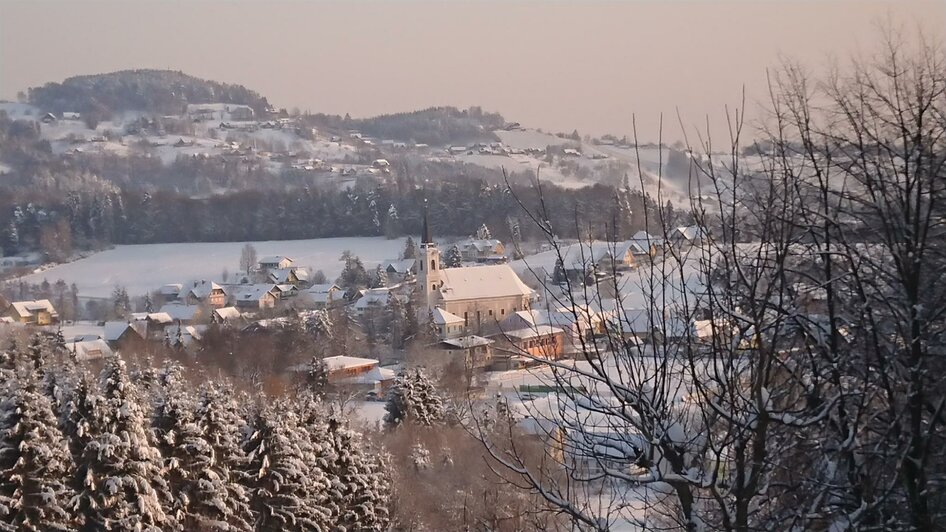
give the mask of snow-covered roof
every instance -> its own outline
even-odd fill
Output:
[[[328,371],[335,371],[367,366],[375,366],[380,362],[376,359],[364,358],[359,357],[343,356],[333,356],[322,359]]]
[[[433,316],[433,322],[438,325],[452,324],[457,323],[465,323],[464,319],[439,307],[435,307],[431,312]]]
[[[362,310],[372,306],[377,306],[386,305],[391,295],[391,288],[374,288],[360,291],[361,297],[355,302],[354,307],[355,309]]]
[[[113,342],[119,340],[126,331],[126,330],[130,329],[141,337],[145,337],[142,330],[141,322],[130,323],[125,321],[107,321],[104,326],[104,339],[109,342]]]
[[[47,299],[41,299],[43,300],[17,301],[10,304],[20,317],[28,317],[34,312],[44,311],[55,317],[58,315],[51,302]]]
[[[202,281],[194,281],[189,291],[196,299],[203,299],[210,296],[213,291],[218,290],[225,291],[224,287],[212,281],[200,280]]]
[[[77,341],[66,344],[66,348],[75,355],[76,360],[89,360],[113,356],[113,352],[104,339],[94,339],[93,340]]]
[[[501,335],[511,338],[522,340],[562,333],[564,333],[563,329],[547,325],[538,325],[532,327],[524,328],[511,331],[503,331]]]
[[[351,377],[340,379],[334,382],[337,384],[364,384],[371,385],[393,380],[396,378],[396,372],[393,370],[376,366],[367,372]]]
[[[517,274],[507,264],[482,266],[463,268],[450,268],[440,271],[444,283],[440,291],[444,300],[451,301],[473,299],[515,296],[529,296],[533,295],[533,290],[523,283]]]
[[[195,305],[167,304],[162,306],[159,313],[164,313],[171,317],[172,320],[181,320],[188,321],[193,319],[199,308],[199,307]]]
[[[339,291],[340,289],[336,284],[332,283],[326,283],[322,284],[314,284],[304,291],[311,293],[329,293],[335,291]]]
[[[277,289],[276,285],[270,284],[256,284],[252,285],[243,285],[238,288],[234,296],[235,301],[258,301],[266,296],[266,294],[271,294]]]
[[[475,335],[471,335],[462,337],[442,340],[441,344],[444,344],[461,349],[465,349],[489,345],[495,343],[493,340]]]
[[[234,307],[224,307],[213,310],[213,314],[222,320],[239,319],[241,315],[240,311]]]
[[[168,312],[164,311],[164,307],[159,312],[147,313],[145,315],[145,320],[160,324],[168,324],[173,322],[175,318]]]
[[[183,284],[166,284],[159,289],[159,293],[166,296],[171,295],[175,296],[179,294],[183,287]]]
[[[291,264],[293,262],[291,258],[284,256],[266,256],[258,260],[259,264],[278,264],[284,261],[289,261],[287,262]]]
[[[279,268],[270,271],[270,279],[279,284],[283,284],[289,282],[290,276],[295,276],[296,279],[303,281],[307,281],[309,277],[307,270],[300,268],[289,267],[291,268]]]
[[[386,271],[401,274],[405,274],[413,270],[416,260],[414,259],[401,259],[397,260],[390,260],[383,263],[382,268]]]

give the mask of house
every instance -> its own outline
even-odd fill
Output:
[[[130,322],[122,321],[106,321],[104,328],[104,333],[103,338],[111,349],[119,349],[129,347],[140,346],[144,341],[147,336],[147,326],[146,322],[140,321],[134,321]]]
[[[165,331],[164,341],[170,347],[188,350],[195,348],[202,338],[203,333],[206,329],[206,326],[192,325],[181,325],[169,326]]]
[[[681,227],[674,228],[669,237],[670,244],[676,247],[691,245],[699,245],[710,237],[705,229],[697,225]]]
[[[276,286],[271,284],[242,285],[236,289],[233,299],[234,306],[242,311],[250,309],[270,309],[275,307],[276,302],[279,298],[276,291]]]
[[[433,323],[438,329],[440,339],[456,338],[464,334],[466,327],[465,320],[461,317],[455,315],[444,310],[439,307],[436,307],[429,312]]]
[[[200,307],[193,305],[189,305],[178,303],[169,303],[161,307],[158,313],[150,314],[148,319],[149,323],[149,336],[151,333],[151,323],[161,324],[162,328],[167,325],[162,323],[165,318],[161,314],[166,314],[172,321],[183,322],[187,323],[192,322],[200,317]]]
[[[591,317],[587,309],[581,308],[576,314],[566,309],[555,310],[537,309],[519,311],[506,318],[500,325],[501,330],[515,331],[543,326],[551,326],[562,329],[565,333],[565,353],[579,352],[582,348],[582,340],[591,341],[594,335],[594,328]]]
[[[187,305],[196,305],[205,303],[214,308],[221,308],[226,306],[227,295],[223,286],[211,281],[202,280],[200,281],[194,281],[187,289],[184,300]]]
[[[159,293],[165,300],[170,301],[178,299],[183,288],[183,284],[166,284],[159,289]]]
[[[653,257],[664,247],[664,239],[650,234],[645,231],[639,231],[634,234],[628,242],[633,243],[632,251],[637,255],[644,254],[639,252],[643,252]]]
[[[42,116],[41,121],[43,123],[47,124],[52,123],[57,121],[57,117],[52,113],[48,112]]]
[[[688,336],[695,336],[693,323],[674,316],[664,316],[649,309],[619,309],[613,317],[607,320],[606,329],[608,333],[619,335],[625,339],[636,342],[659,341],[665,340],[674,341],[682,339]]]
[[[453,155],[459,155],[464,154],[470,151],[467,147],[463,146],[451,146],[448,148],[448,152]]]
[[[459,249],[463,261],[484,263],[488,262],[495,263],[501,263],[506,261],[505,252],[505,248],[502,242],[496,239],[478,239],[472,237],[456,244]]]
[[[364,374],[378,366],[379,361],[375,359],[364,358],[348,356],[333,356],[322,359],[327,371],[329,382],[337,381],[339,379],[348,378]]]
[[[581,156],[581,152],[577,149],[571,148],[564,148],[562,151],[565,156],[575,157],[579,157]]]
[[[313,285],[303,291],[304,298],[311,302],[311,307],[317,309],[330,307],[336,302],[342,300],[343,294],[338,286],[332,283]]]
[[[387,275],[389,279],[397,282],[401,282],[416,274],[417,259],[400,259],[398,260],[389,260],[381,264],[383,270]]]
[[[277,268],[269,270],[268,280],[275,284],[290,284],[297,287],[302,287],[308,284],[309,276],[307,269],[292,267],[288,268]]]
[[[19,301],[11,303],[6,315],[17,323],[37,325],[49,325],[58,323],[59,319],[58,313],[48,299],[41,300]]]
[[[377,159],[372,163],[372,167],[384,170],[389,168],[390,166],[390,162],[385,159]]]
[[[78,112],[73,112],[65,111],[61,113],[63,121],[64,120],[81,120],[81,114]]]
[[[510,369],[530,365],[537,359],[555,360],[563,357],[565,352],[565,333],[563,329],[547,325],[539,325],[537,326],[502,332],[493,336],[498,342],[493,354],[494,364],[498,369]]]
[[[105,340],[100,338],[96,339],[74,339],[72,343],[66,342],[66,348],[77,361],[83,361],[99,359],[106,357],[112,357],[114,353]]]
[[[273,294],[276,295],[279,300],[284,300],[298,295],[299,291],[297,287],[291,284],[278,284],[274,286]]]
[[[381,288],[364,289],[359,292],[359,297],[354,303],[352,307],[356,315],[360,316],[373,311],[379,311],[385,308],[388,304],[390,297],[400,297],[405,304],[407,301],[407,297],[394,294],[391,287],[383,287]]]
[[[214,323],[224,325],[233,323],[242,320],[242,316],[239,310],[235,307],[226,307],[214,309],[211,314],[211,322]]]
[[[496,342],[490,339],[474,335],[466,335],[468,336],[455,337],[443,339],[438,345],[439,349],[444,352],[448,361],[462,361],[465,368],[474,369],[479,369],[488,367],[492,363],[493,357],[492,345]]]
[[[284,256],[266,256],[258,261],[258,270],[267,272],[271,270],[288,268],[292,266],[293,262],[291,258]]]

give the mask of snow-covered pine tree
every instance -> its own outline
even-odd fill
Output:
[[[391,480],[387,470],[386,454],[369,450],[360,435],[347,427],[341,419],[331,415],[328,422],[328,436],[332,447],[334,459],[329,465],[329,477],[332,481],[332,497],[334,504],[338,509],[335,520],[335,531],[386,530],[390,524]]]
[[[414,240],[411,236],[407,236],[405,243],[405,248],[402,254],[402,259],[416,259],[418,256],[418,250],[416,244]]]
[[[442,263],[445,268],[457,268],[462,266],[462,255],[458,246],[454,245],[447,250],[444,254]]]
[[[151,421],[153,441],[163,458],[163,467],[166,477],[167,486],[172,498],[170,506],[165,508],[166,512],[173,515],[174,519],[182,523],[188,510],[189,501],[187,489],[192,478],[193,454],[200,452],[200,442],[194,442],[195,427],[190,427],[194,408],[192,399],[186,388],[180,382],[181,367],[170,363],[162,369],[158,377],[159,386],[154,387],[153,393],[154,411]],[[190,428],[189,438],[185,437],[185,428]]]
[[[49,399],[39,391],[36,375],[31,371],[11,385],[10,395],[5,397],[0,408],[0,531],[27,531],[74,530],[77,524],[67,508],[73,494],[67,483],[73,472],[73,463],[67,442],[60,430]]]
[[[94,434],[77,464],[77,476],[80,486],[72,504],[75,511],[84,517],[86,530],[125,530],[148,531],[170,530],[176,528],[173,518],[165,512],[164,505],[170,501],[170,494],[164,476],[161,453],[151,443],[147,428],[147,422],[139,404],[135,388],[127,374],[124,362],[117,358],[108,359],[100,377],[103,400],[100,432]]]
[[[325,506],[324,475],[310,465],[316,460],[311,448],[309,435],[300,426],[299,416],[287,401],[278,401],[262,407],[253,417],[248,437],[244,446],[248,460],[247,473],[249,490],[250,506],[254,514],[256,530],[271,530],[298,529],[324,531],[330,529],[331,513]]]
[[[481,240],[488,240],[492,238],[491,233],[489,229],[485,223],[477,230],[475,235],[476,239]]]
[[[240,429],[243,423],[230,389],[208,384],[201,389],[193,422],[198,433],[209,447],[195,446],[194,462],[196,484],[189,489],[188,519],[183,523],[185,530],[219,529],[224,530],[252,530],[253,515],[250,509],[247,491],[241,483],[241,471],[246,465],[246,457],[240,446]],[[184,432],[183,442],[192,438],[189,426]],[[223,524],[230,527],[216,526]]]
[[[104,398],[98,392],[97,388],[87,373],[81,372],[78,377],[69,394],[61,414],[60,425],[68,442],[70,452],[74,462],[78,463],[83,452],[101,427],[103,422]]]
[[[419,368],[413,368],[402,372],[397,378],[389,393],[385,407],[387,412],[384,419],[387,426],[393,428],[406,421],[425,426],[432,426],[443,422],[445,418],[445,407],[442,399],[424,371]]]
[[[323,359],[314,355],[308,364],[306,372],[305,385],[306,391],[320,398],[325,396],[329,386],[328,377],[328,369]]]

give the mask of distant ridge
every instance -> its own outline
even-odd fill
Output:
[[[28,95],[30,103],[48,112],[59,113],[66,111],[98,114],[103,118],[117,112],[133,110],[147,111],[158,114],[180,114],[187,104],[214,103],[230,103],[250,106],[258,113],[262,113],[269,105],[267,100],[258,93],[243,86],[201,79],[179,71],[146,69],[135,69],[99,74],[70,77],[59,83],[51,82],[39,87],[29,88]]]

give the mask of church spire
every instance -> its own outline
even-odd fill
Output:
[[[422,241],[422,245],[427,244],[432,244],[434,243],[431,236],[428,218],[428,212],[427,201],[425,198],[424,203],[424,215],[423,222]]]

